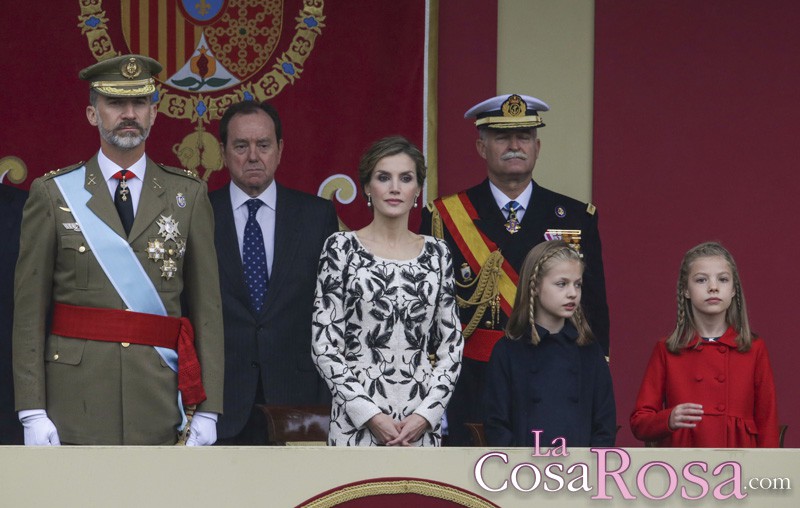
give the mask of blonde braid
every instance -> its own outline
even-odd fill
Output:
[[[529,286],[529,322],[531,329],[531,341],[533,345],[538,345],[540,342],[540,338],[538,332],[536,328],[534,319],[536,304],[535,305],[536,297],[536,290],[534,280],[532,276]]]
[[[574,326],[579,333],[577,343],[580,347],[589,344],[594,338],[593,334],[584,316],[582,306],[578,304],[572,318]]]
[[[533,345],[538,345],[541,340],[535,326],[535,311],[536,287],[540,284],[542,274],[540,273],[547,262],[561,251],[559,250],[554,250],[542,256],[535,264],[532,275],[529,281],[530,291],[530,312],[529,319],[531,327],[531,341]]]

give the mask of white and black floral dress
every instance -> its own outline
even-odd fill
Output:
[[[416,444],[420,446],[438,446],[441,440],[440,422],[458,377],[463,349],[463,339],[456,306],[451,255],[445,242],[425,235],[422,252],[415,259],[399,261],[380,258],[367,251],[353,232],[340,232],[329,237],[320,258],[313,324],[312,355],[318,370],[332,391],[333,399],[328,445],[379,445],[365,423],[380,411],[399,421],[415,412],[430,423],[431,429]],[[429,352],[436,355],[435,368],[429,359]]]

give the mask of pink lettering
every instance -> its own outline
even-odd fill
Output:
[[[636,499],[630,492],[625,483],[621,475],[630,467],[630,457],[625,450],[617,448],[592,448],[589,450],[597,455],[597,478],[598,494],[591,499],[602,499],[609,500],[614,498],[606,494],[606,481],[609,476],[613,479],[624,498],[629,500]],[[607,456],[612,453],[616,454],[619,457],[620,467],[612,472],[607,469]]]

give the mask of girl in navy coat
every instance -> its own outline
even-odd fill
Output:
[[[506,329],[506,336],[495,345],[489,362],[484,397],[485,413],[484,430],[489,446],[533,446],[535,434],[543,447],[563,444],[555,438],[563,438],[568,446],[614,446],[616,430],[616,413],[610,372],[601,348],[594,340],[580,305],[584,264],[579,253],[562,240],[540,243],[529,252],[522,266],[513,310]]]

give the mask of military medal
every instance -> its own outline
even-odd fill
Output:
[[[186,241],[182,239],[175,240],[176,246],[175,256],[178,260],[184,256],[186,248]]]
[[[156,239],[155,240],[149,241],[146,250],[148,254],[148,258],[157,261],[163,259],[166,251],[165,252],[164,244],[160,240]]]
[[[159,227],[159,235],[163,238],[156,238],[149,240],[145,250],[149,258],[157,263],[161,260],[161,277],[168,280],[172,279],[179,269],[176,260],[184,256],[186,248],[186,240],[180,237],[179,227],[179,223],[170,216],[161,215],[160,219],[156,222]]]
[[[184,208],[186,205],[186,200],[183,194],[181,193],[177,193],[176,197],[176,201],[177,205],[181,208]]]
[[[161,268],[161,277],[168,280],[172,278],[177,271],[177,266],[176,262],[172,259],[166,258],[164,261]]]
[[[509,233],[514,234],[520,230],[521,226],[516,213],[519,208],[521,208],[520,204],[512,200],[504,208],[508,213],[508,219],[505,224],[505,228]]]
[[[582,257],[580,241],[582,231],[578,229],[548,229],[544,235],[545,240],[563,240],[571,247],[577,251]]]
[[[122,201],[127,201],[128,197],[130,193],[125,175],[123,175],[119,183],[119,194]]]
[[[509,211],[508,219],[505,224],[505,228],[509,233],[514,234],[520,230],[521,228],[519,220],[517,219],[516,210],[512,208]]]
[[[471,282],[473,279],[471,268],[467,262],[464,262],[460,268],[460,272],[463,282],[466,283]]]
[[[166,216],[161,215],[161,218],[157,222],[159,229],[159,234],[163,237],[165,241],[173,240],[174,242],[180,235],[178,228],[178,222],[172,219],[172,216],[164,217]]]

